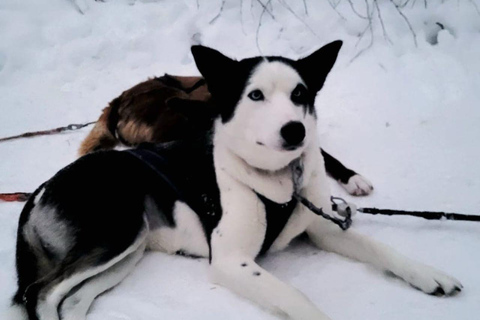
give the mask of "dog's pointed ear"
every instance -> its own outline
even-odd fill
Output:
[[[342,41],[338,40],[326,45],[306,57],[296,61],[297,68],[305,82],[308,88],[316,92],[317,92],[322,88],[326,78],[333,66],[337,58],[338,53],[342,45]]]
[[[234,60],[227,57],[218,51],[204,46],[198,45],[193,45],[191,49],[197,68],[205,79],[209,87],[216,84],[221,83],[225,83],[226,79],[233,73],[238,62]]]

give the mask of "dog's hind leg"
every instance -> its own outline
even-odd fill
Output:
[[[321,149],[321,153],[324,159],[326,171],[335,180],[349,193],[356,196],[361,196],[370,194],[374,190],[371,182],[361,175],[343,165],[341,162],[326,152],[325,150]]]
[[[88,261],[99,259],[104,253],[100,250],[89,254],[83,255],[73,261],[61,263],[56,269],[45,277],[30,286],[26,291],[25,295],[26,301],[25,303],[30,320],[59,320],[58,309],[64,298],[77,286],[107,270],[128,257],[139,249],[144,247],[146,237],[148,232],[148,228],[145,224],[134,243],[122,252],[98,265]]]
[[[108,269],[97,275],[89,279],[78,288],[74,288],[71,294],[67,296],[61,305],[60,312],[61,320],[84,320],[89,309],[95,298],[102,293],[112,288],[122,281],[133,269],[142,257],[145,249],[145,244],[142,244],[138,249]]]
[[[462,286],[460,282],[454,278],[443,273],[433,268],[408,258],[402,255],[386,245],[376,242],[371,239],[352,230],[343,231],[332,223],[327,221],[320,217],[316,217],[313,223],[308,227],[307,232],[310,238],[316,245],[322,249],[340,254],[359,261],[370,264],[380,269],[391,272],[414,287],[428,294],[441,295],[451,295],[461,291]]]

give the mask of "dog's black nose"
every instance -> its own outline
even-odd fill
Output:
[[[287,149],[291,149],[299,146],[303,141],[305,137],[305,133],[306,133],[304,125],[300,122],[296,121],[291,121],[286,124],[282,127],[280,131],[281,135],[285,142],[283,146]]]

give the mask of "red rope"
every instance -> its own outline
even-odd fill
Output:
[[[80,129],[90,125],[96,123],[95,120],[94,122],[90,122],[82,124],[71,124],[67,126],[46,130],[30,132],[8,137],[0,138],[0,142],[3,142],[16,139],[33,137],[35,136],[46,135],[50,135],[60,133],[66,131],[71,131]]]
[[[0,193],[0,199],[1,201],[12,202],[23,202],[27,201],[31,193],[18,192],[16,193]]]

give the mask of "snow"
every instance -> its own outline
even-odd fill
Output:
[[[273,1],[265,13],[258,1],[226,1],[222,12],[214,22],[223,1],[187,0],[183,1],[125,0],[98,2],[91,0],[1,0],[0,5],[0,137],[94,120],[106,104],[124,90],[151,76],[165,73],[186,75],[198,74],[189,51],[190,44],[201,42],[236,58],[265,54],[282,55],[293,58],[302,56],[330,41],[342,39],[344,44],[337,63],[317,99],[320,136],[325,149],[373,182],[375,190],[371,196],[360,198],[349,197],[341,187],[332,182],[332,192],[362,206],[418,210],[432,210],[479,214],[480,202],[480,108],[480,1],[411,1],[403,10],[415,34],[417,46],[409,26],[389,0],[378,2],[388,39],[384,36],[377,11],[372,14],[372,34],[367,21],[353,12],[348,1],[341,1],[334,11],[328,1],[307,1],[308,16],[301,1]],[[304,240],[295,241],[288,249],[262,259],[261,264],[281,279],[297,287],[333,319],[477,319],[480,312],[480,224],[469,222],[429,221],[408,217],[377,217],[357,214],[353,227],[414,258],[448,272],[461,280],[465,287],[462,293],[453,298],[439,298],[426,295],[368,266],[318,250]],[[275,319],[255,305],[208,281],[208,262],[150,252],[130,276],[115,289],[101,296],[90,311],[88,320],[168,319]],[[61,168],[75,159],[78,146],[89,128],[76,132],[0,143],[0,192],[31,191]],[[0,203],[0,319],[10,319],[8,305],[15,288],[14,253],[17,220],[22,207],[20,203]],[[364,2],[352,1],[359,15],[366,15]],[[85,14],[77,12],[75,2]]]

